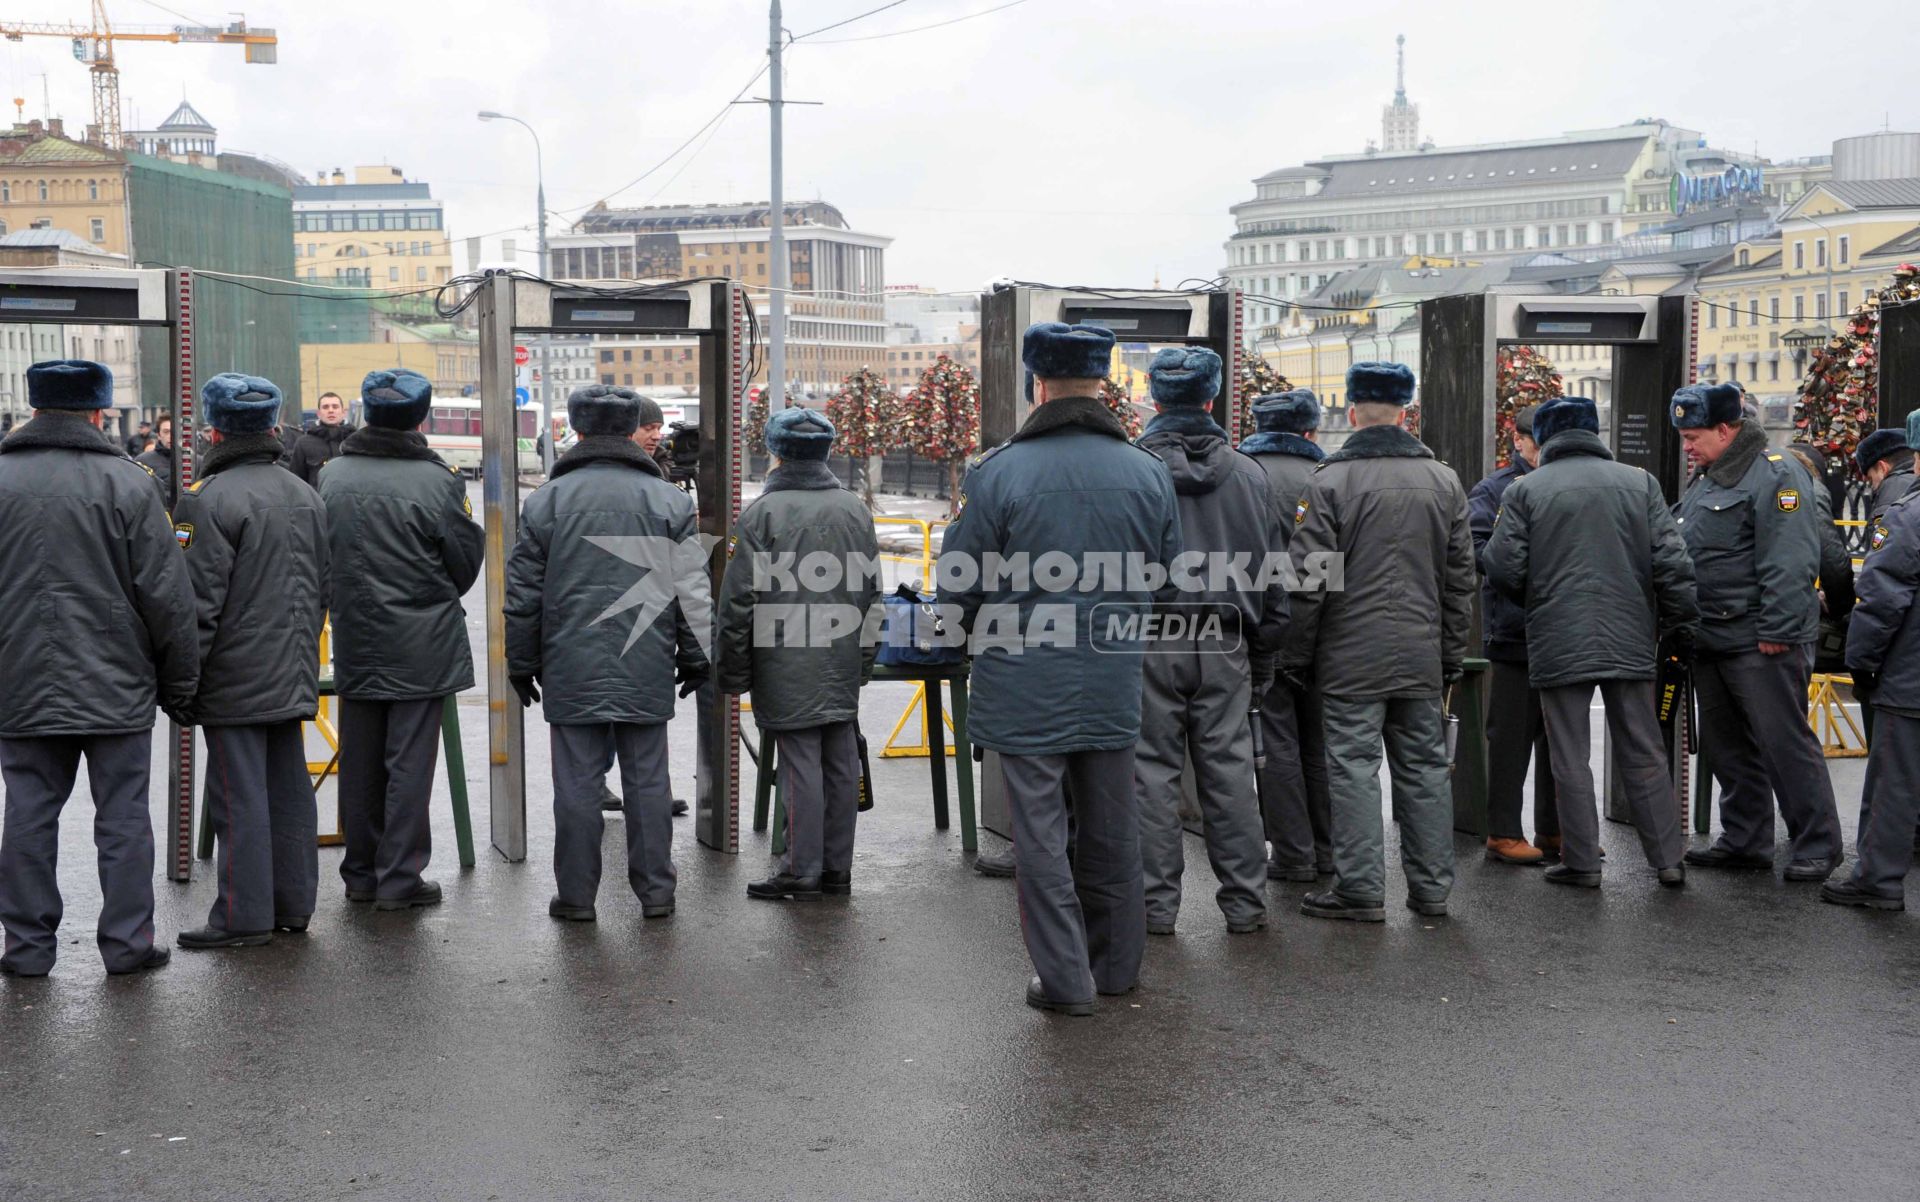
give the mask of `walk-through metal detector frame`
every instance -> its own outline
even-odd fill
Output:
[[[181,490],[194,481],[196,465],[197,402],[193,381],[193,272],[188,269],[93,268],[65,266],[53,268],[0,268],[0,324],[116,326],[163,329],[170,332],[171,411],[174,427],[175,476],[168,502],[170,510],[176,506]],[[194,752],[193,730],[169,722],[168,834],[166,865],[168,880],[188,883],[192,875]]]
[[[1015,285],[984,293],[981,304],[980,439],[983,449],[999,445],[1015,433],[1028,410],[1020,338],[1032,324],[1055,321],[1103,326],[1114,332],[1117,344],[1144,343],[1166,346],[1186,345],[1211,349],[1223,359],[1222,387],[1212,409],[1213,418],[1230,434],[1238,429],[1244,311],[1242,293],[1236,289],[1186,291],[1114,288],[1084,289]],[[1011,839],[1010,814],[996,752],[982,751],[979,826]]]
[[[740,508],[744,444],[740,436],[751,364],[753,317],[740,283],[703,281],[669,285],[637,285],[630,281],[552,283],[502,271],[477,284],[481,397],[489,754],[488,779],[492,846],[508,861],[523,861],[527,854],[526,795],[523,711],[507,677],[504,613],[506,558],[518,537],[520,509],[513,355],[520,334],[696,334],[700,347],[700,459],[695,483],[701,533],[713,537],[709,574],[717,597],[729,538]],[[729,854],[739,851],[739,705],[710,682],[696,693],[699,749],[695,831],[701,844]]]
[[[1682,482],[1682,442],[1668,415],[1673,392],[1694,380],[1697,338],[1693,296],[1572,296],[1493,294],[1443,296],[1421,303],[1422,348],[1419,384],[1421,438],[1470,488],[1495,469],[1496,357],[1501,347],[1575,345],[1613,348],[1611,446],[1618,461],[1645,469],[1657,479],[1669,503],[1677,502]],[[1684,723],[1676,724],[1668,755],[1685,818],[1688,779]],[[1607,817],[1625,821],[1627,812],[1609,754],[1604,756]],[[1480,595],[1476,588],[1476,630]]]
[[[1886,305],[1881,309],[1878,331],[1877,361],[1879,366],[1879,420],[1882,427],[1903,428],[1908,414],[1920,409],[1920,301]]]

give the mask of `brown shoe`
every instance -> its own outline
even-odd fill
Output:
[[[1491,859],[1516,865],[1535,866],[1543,863],[1545,857],[1542,851],[1522,839],[1514,838],[1488,838],[1486,845],[1487,856]]]

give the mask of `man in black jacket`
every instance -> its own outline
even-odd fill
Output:
[[[1912,489],[1915,481],[1915,452],[1909,447],[1904,429],[1887,428],[1874,431],[1860,440],[1854,452],[1855,465],[1873,491],[1868,518],[1869,523],[1879,521],[1896,501]]]
[[[646,917],[666,917],[676,905],[666,724],[675,714],[675,683],[685,698],[710,675],[703,643],[711,618],[710,584],[696,535],[696,509],[686,493],[669,485],[650,457],[630,440],[638,418],[638,396],[626,388],[596,384],[576,390],[568,400],[568,421],[579,438],[523,507],[520,537],[508,561],[505,615],[509,675],[524,707],[540,700],[550,731],[554,791],[556,892],[548,911],[556,920],[595,921],[604,819],[599,796],[610,759],[617,753],[622,781],[629,881]]]
[[[135,456],[137,462],[148,469],[154,480],[158,483],[164,504],[170,505],[174,503],[175,449],[173,445],[173,418],[167,414],[162,414],[158,419],[155,427],[153,448]]]
[[[1215,352],[1203,348],[1161,350],[1149,369],[1150,389],[1158,411],[1137,442],[1160,458],[1172,480],[1180,519],[1183,558],[1201,561],[1197,587],[1184,587],[1158,614],[1188,629],[1151,641],[1144,659],[1141,734],[1135,759],[1148,934],[1173,935],[1182,895],[1184,833],[1179,813],[1186,764],[1191,761],[1208,856],[1219,886],[1215,896],[1230,933],[1251,933],[1267,925],[1263,891],[1267,863],[1249,719],[1252,697],[1267,694],[1288,605],[1282,577],[1273,573],[1270,586],[1230,581],[1223,566],[1232,557],[1250,565],[1256,578],[1270,555],[1284,548],[1265,473],[1251,459],[1236,452],[1207,412],[1219,390],[1223,364]]]
[[[345,440],[358,428],[345,422],[346,409],[342,400],[336,393],[328,392],[321,395],[317,403],[317,423],[300,433],[286,457],[285,466],[311,486],[317,488],[321,468],[340,453]]]
[[[1490,667],[1487,732],[1488,754],[1488,859],[1531,867],[1558,856],[1560,840],[1553,777],[1539,695],[1528,683],[1526,609],[1485,583],[1482,590],[1483,645]],[[1469,517],[1475,546],[1476,562],[1480,562],[1508,487],[1534,469],[1541,453],[1532,428],[1537,406],[1526,406],[1515,412],[1512,462],[1477,483],[1468,495]],[[1529,759],[1535,762],[1534,819],[1537,845],[1527,843],[1521,817]]]
[[[1598,817],[1590,762],[1590,705],[1596,686],[1603,696],[1614,759],[1643,848],[1662,885],[1677,888],[1685,884],[1678,806],[1655,708],[1656,654],[1663,637],[1674,655],[1689,659],[1698,617],[1691,560],[1656,479],[1643,470],[1615,462],[1599,436],[1596,405],[1585,397],[1548,400],[1532,419],[1543,457],[1539,468],[1511,486],[1482,559],[1490,585],[1525,608],[1530,684],[1538,691],[1551,743],[1565,843],[1563,863],[1548,868],[1546,878],[1552,883],[1596,888],[1602,883]]]
[[[207,749],[206,806],[218,847],[217,896],[203,928],[180,934],[179,945],[189,950],[264,945],[276,930],[304,931],[314,910],[317,890],[316,807],[300,725],[317,713],[318,638],[327,608],[328,550],[324,509],[314,489],[279,468],[282,444],[276,431],[282,400],[280,390],[267,379],[224,372],[210,380],[201,393],[211,446],[196,481],[184,491],[174,515],[176,538],[184,551],[197,602],[200,685],[187,717],[201,728]]]
[[[473,518],[463,478],[436,455],[417,431],[431,409],[431,385],[424,376],[404,369],[371,371],[362,384],[362,410],[367,425],[348,438],[320,483],[329,531],[335,689],[341,699],[339,793],[346,848],[340,868],[348,899],[388,911],[435,904],[442,898],[440,886],[421,877],[432,852],[428,812],[446,698],[473,685],[472,657],[462,600],[482,568],[485,535]]]
[[[0,922],[6,930],[0,971],[19,976],[44,976],[54,964],[62,905],[55,870],[60,818],[84,755],[94,803],[93,825],[103,897],[96,938],[107,972],[120,974],[161,966],[170,954],[155,944],[153,878],[155,850],[148,808],[155,699],[172,714],[181,715],[194,695],[197,675],[193,599],[185,565],[152,480],[101,433],[102,413],[112,405],[112,374],[97,362],[66,360],[33,364],[27,372],[29,402],[37,414],[0,441],[0,606],[0,646],[5,648],[6,685],[0,689],[0,769],[6,789],[4,835],[0,837]]]
[[[137,457],[145,452],[152,437],[152,430],[151,423],[145,419],[141,419],[138,424],[136,432],[126,437],[123,444],[129,457]]]
[[[1259,790],[1266,837],[1272,848],[1266,876],[1270,879],[1309,883],[1333,872],[1326,758],[1320,696],[1309,666],[1298,673],[1279,673],[1261,703],[1261,725],[1266,751],[1265,766],[1259,770]],[[1316,464],[1326,457],[1316,435],[1323,411],[1311,390],[1300,389],[1256,399],[1252,407],[1257,430],[1237,448],[1251,457],[1267,476],[1270,498],[1280,515],[1279,540],[1284,550],[1293,529],[1292,515]]]
[[[748,896],[765,900],[849,894],[860,776],[857,721],[860,691],[872,676],[880,621],[877,540],[871,515],[859,497],[843,488],[825,464],[836,434],[831,422],[808,408],[794,406],[775,413],[766,424],[765,439],[774,462],[761,497],[743,512],[723,583],[719,624],[719,681],[724,693],[752,693],[754,721],[775,753],[788,822],[786,859],[775,876],[747,885]],[[778,566],[812,559],[841,565],[837,573],[803,581]]]

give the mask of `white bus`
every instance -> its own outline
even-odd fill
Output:
[[[477,476],[481,470],[482,420],[479,398],[435,397],[427,420],[422,429],[429,446],[450,465],[466,473]],[[543,467],[536,446],[544,407],[536,401],[516,409],[516,425],[519,472],[536,473]]]

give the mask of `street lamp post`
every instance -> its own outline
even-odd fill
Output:
[[[547,210],[544,194],[543,150],[536,130],[522,119],[487,109],[477,114],[480,121],[505,120],[519,125],[528,131],[534,142],[536,153],[537,205],[538,213],[537,234],[538,276],[546,278],[550,269],[547,238]],[[551,384],[548,337],[544,333],[537,336],[541,383],[540,391],[543,432],[543,467],[546,475],[552,477],[555,450],[551,407],[548,403]]]

